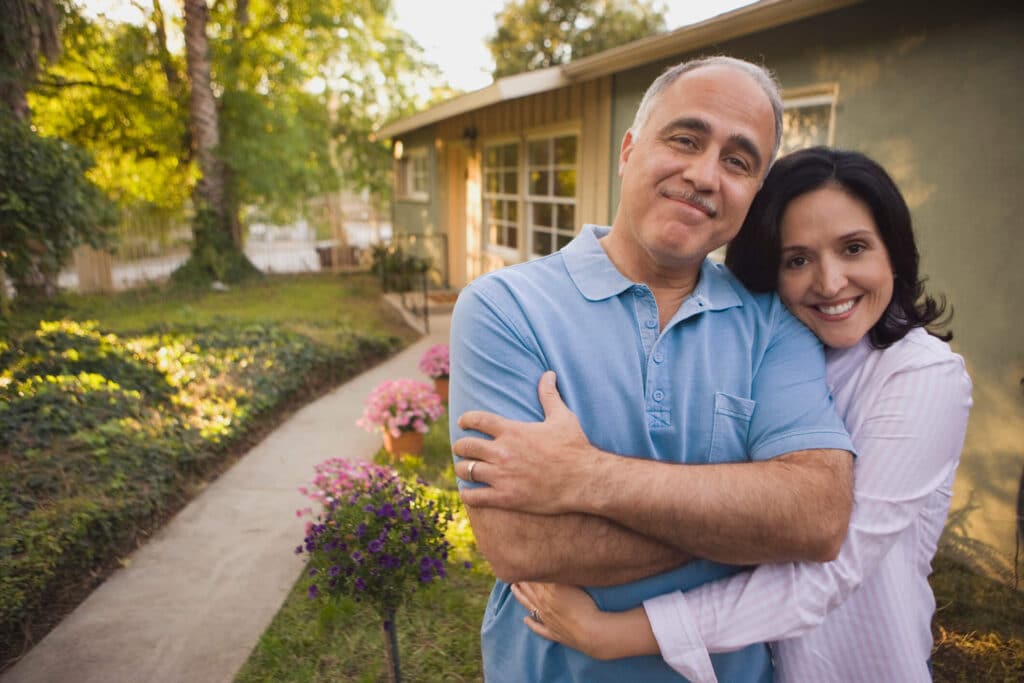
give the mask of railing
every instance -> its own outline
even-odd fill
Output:
[[[395,292],[399,294],[401,305],[415,315],[422,316],[425,333],[429,333],[430,289],[448,289],[448,244],[446,235],[397,234],[387,242],[374,246],[374,269],[381,278],[381,288],[384,293]]]

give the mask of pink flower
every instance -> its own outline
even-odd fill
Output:
[[[419,361],[418,368],[427,375],[432,378],[448,378],[450,369],[449,348],[448,344],[438,344],[428,349]]]
[[[429,384],[411,379],[401,379],[383,382],[375,388],[365,402],[363,414],[356,424],[368,431],[386,430],[396,437],[403,431],[414,431],[426,432],[430,423],[438,419],[443,413],[444,409],[440,398]]]

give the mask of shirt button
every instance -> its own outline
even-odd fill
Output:
[[[655,390],[657,391],[653,392],[653,396],[654,400],[659,402],[663,400],[664,399],[664,395],[663,391],[659,390]]]
[[[653,329],[653,328],[657,327],[657,322],[656,320],[652,318],[653,319],[648,319],[646,322],[646,327],[649,328]]]
[[[655,363],[659,364],[663,362],[664,361],[664,357],[662,353],[656,353],[654,357]]]
[[[635,297],[639,298],[643,296],[644,294],[643,290],[640,286],[635,286],[633,289],[633,293]]]

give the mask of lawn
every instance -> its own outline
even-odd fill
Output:
[[[416,337],[381,299],[375,278],[359,275],[265,277],[224,292],[155,288],[113,296],[65,297],[42,308],[21,308],[4,322],[0,344],[0,529],[0,662],[11,662],[72,608],[135,546],[251,445],[297,407],[390,354]]]

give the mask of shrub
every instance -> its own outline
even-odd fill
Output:
[[[428,430],[429,424],[438,419],[444,412],[440,397],[429,384],[411,379],[397,379],[383,382],[374,389],[366,401],[362,418],[357,421],[358,425],[369,431],[386,430],[394,437],[398,437],[402,431],[414,431],[425,434]]]

